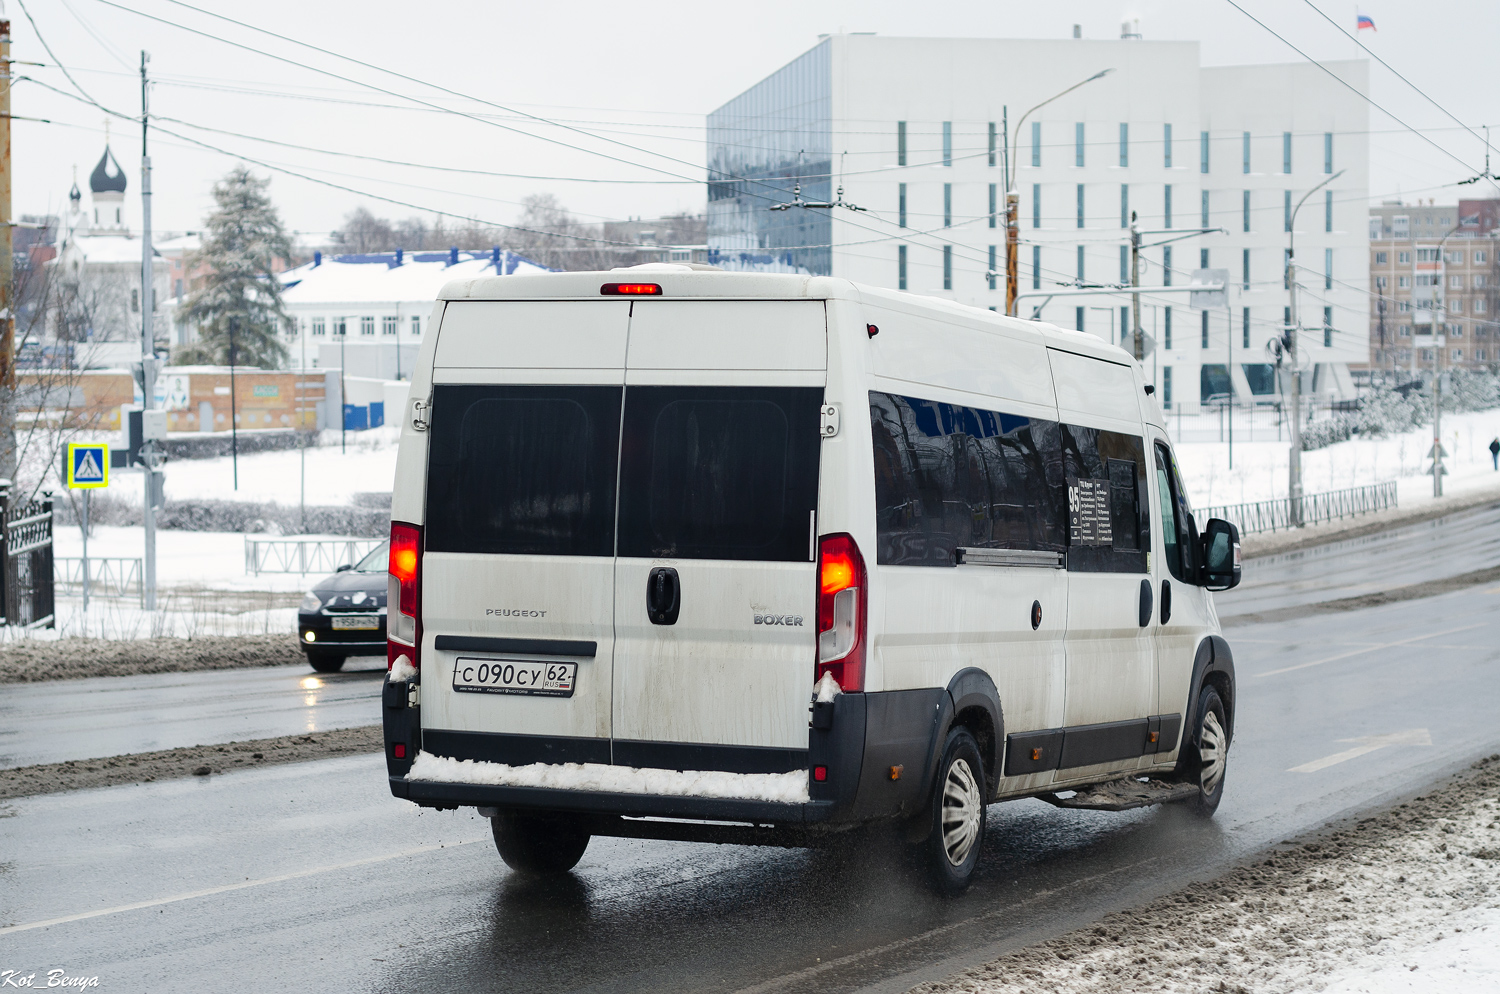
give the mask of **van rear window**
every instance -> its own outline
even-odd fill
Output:
[[[619,556],[734,560],[807,561],[811,558],[813,514],[817,501],[821,388],[631,386],[626,391],[618,549]]]
[[[621,386],[498,386],[440,385],[435,387],[430,432],[426,545],[431,551],[594,556],[612,556]]]

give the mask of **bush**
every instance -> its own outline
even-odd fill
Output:
[[[169,500],[157,514],[157,528],[176,530],[284,534],[325,534],[366,537],[384,537],[389,531],[390,509],[347,506],[311,505],[306,508],[304,532],[302,511],[296,506],[286,506],[275,503],[208,499],[204,500]],[[143,524],[143,509],[138,502],[124,500],[108,494],[98,493],[91,498],[90,524],[135,527]],[[65,497],[54,503],[56,522],[77,526],[78,518],[74,507]]]

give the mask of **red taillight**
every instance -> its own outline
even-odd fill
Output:
[[[652,283],[606,283],[601,286],[601,295],[662,295],[662,289],[660,285]]]
[[[818,606],[818,654],[815,672],[815,683],[828,671],[845,692],[863,691],[866,645],[867,611],[867,579],[864,561],[853,538],[845,533],[825,537],[820,541]]]
[[[397,759],[402,759],[406,758],[406,747],[404,743],[397,743],[393,745],[393,756]]]
[[[419,620],[421,557],[421,527],[394,521],[391,526],[389,550],[389,574],[387,603],[388,667],[401,655],[406,655],[414,667],[419,665],[418,653],[420,629]]]
[[[819,782],[825,782],[828,777],[828,771],[826,766],[822,765],[815,765],[812,770],[813,776],[813,780]]]

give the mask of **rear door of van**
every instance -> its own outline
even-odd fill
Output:
[[[826,321],[822,301],[641,300],[636,300],[630,325],[622,432],[618,540],[614,587],[613,754],[616,765],[739,772],[779,772],[805,767],[815,652],[816,519],[821,408],[826,377]]]
[[[435,350],[421,597],[424,749],[439,755],[517,764],[536,762],[610,762],[614,584],[614,531],[619,433],[630,300],[590,301],[454,301],[447,305]]]

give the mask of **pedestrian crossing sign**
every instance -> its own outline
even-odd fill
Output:
[[[108,486],[109,458],[109,445],[105,443],[68,443],[67,474],[66,485],[71,488],[100,488]]]

